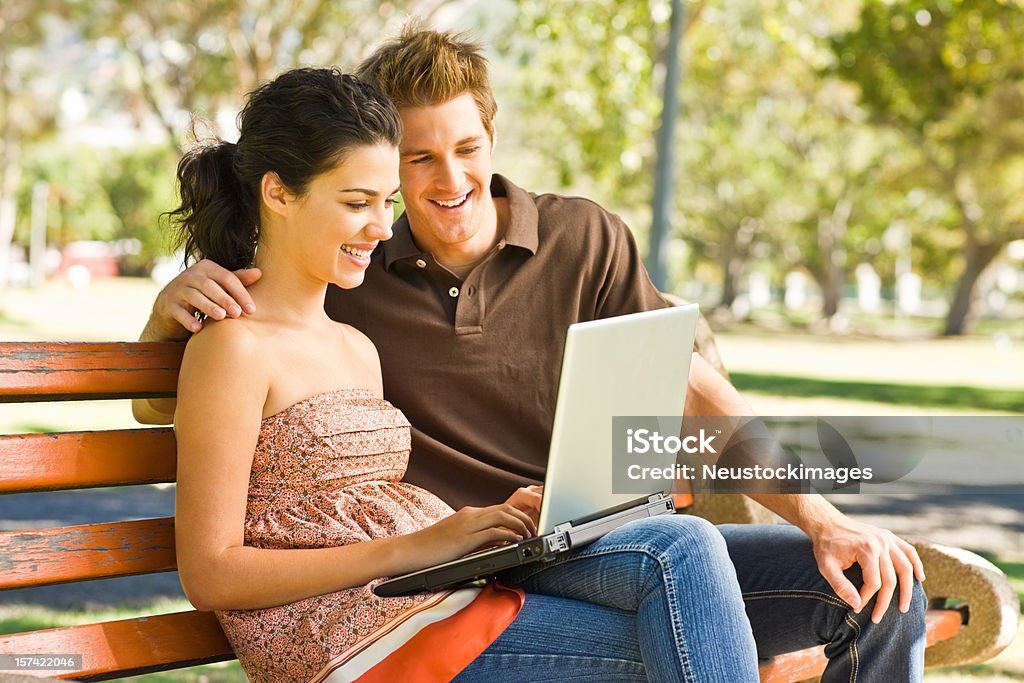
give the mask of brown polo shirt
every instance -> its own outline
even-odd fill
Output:
[[[374,342],[380,354],[386,398],[403,411],[412,424],[412,451],[406,480],[433,492],[455,507],[500,503],[517,487],[542,481],[548,453],[563,347],[569,324],[667,306],[649,280],[633,238],[624,221],[588,200],[548,194],[534,196],[497,174],[492,179],[491,193],[508,198],[510,220],[506,235],[462,281],[416,246],[404,214],[395,224],[393,238],[377,247],[363,285],[351,290],[329,287],[325,308],[331,317],[360,329]]]

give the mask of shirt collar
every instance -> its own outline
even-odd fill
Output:
[[[532,195],[499,174],[493,174],[490,189],[493,197],[507,197],[509,210],[509,224],[503,239],[506,245],[520,247],[535,255],[538,245],[538,212]],[[382,243],[384,267],[389,270],[396,261],[430,256],[418,247],[413,239],[407,215],[403,213],[392,227],[393,237]]]

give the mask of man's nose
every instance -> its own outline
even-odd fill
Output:
[[[462,170],[461,163],[456,159],[446,157],[440,161],[437,166],[437,174],[435,178],[435,182],[439,189],[453,191],[458,191],[461,187]]]

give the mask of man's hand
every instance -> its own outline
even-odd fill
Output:
[[[232,272],[205,258],[184,271],[167,284],[157,297],[148,323],[140,339],[144,341],[167,341],[184,339],[201,329],[202,324],[194,315],[199,312],[214,320],[230,317],[237,318],[244,312],[255,313],[255,305],[245,288],[261,278],[261,272],[256,268],[242,269]]]
[[[243,311],[250,314],[255,312],[255,307],[246,287],[261,278],[260,269],[252,268],[231,272],[208,260],[202,260],[181,273],[165,286],[156,299],[149,319],[140,336],[140,341],[171,341],[184,340],[203,327],[195,315],[198,311],[217,321],[227,316],[239,317]],[[173,419],[176,403],[174,399],[133,399],[132,412],[137,421],[144,424],[170,424]]]
[[[870,619],[877,624],[884,615],[898,586],[899,589],[899,611],[905,613],[909,610],[912,594],[914,577],[923,582],[925,578],[923,566],[915,548],[889,531],[840,515],[829,524],[824,525],[811,534],[819,570],[838,595],[858,612],[877,592],[877,599]],[[863,583],[859,593],[842,571],[856,564],[860,565]]]
[[[539,521],[540,507],[542,498],[543,486],[537,485],[529,485],[531,486],[519,488],[507,499],[506,504],[510,505],[526,513],[532,521],[535,528]]]
[[[877,599],[871,617],[875,624],[881,620],[895,592],[899,589],[899,611],[908,612],[911,602],[914,578],[925,581],[923,565],[914,547],[887,530],[849,518],[818,494],[747,494],[753,499],[803,530],[813,542],[813,550],[819,570],[838,596],[858,613],[877,592]],[[860,565],[863,583],[859,591],[842,572],[855,564]]]

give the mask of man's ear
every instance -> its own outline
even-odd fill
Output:
[[[268,210],[280,215],[284,215],[287,213],[289,206],[293,201],[294,197],[285,186],[278,175],[275,172],[269,171],[261,178],[260,191],[261,201]]]

